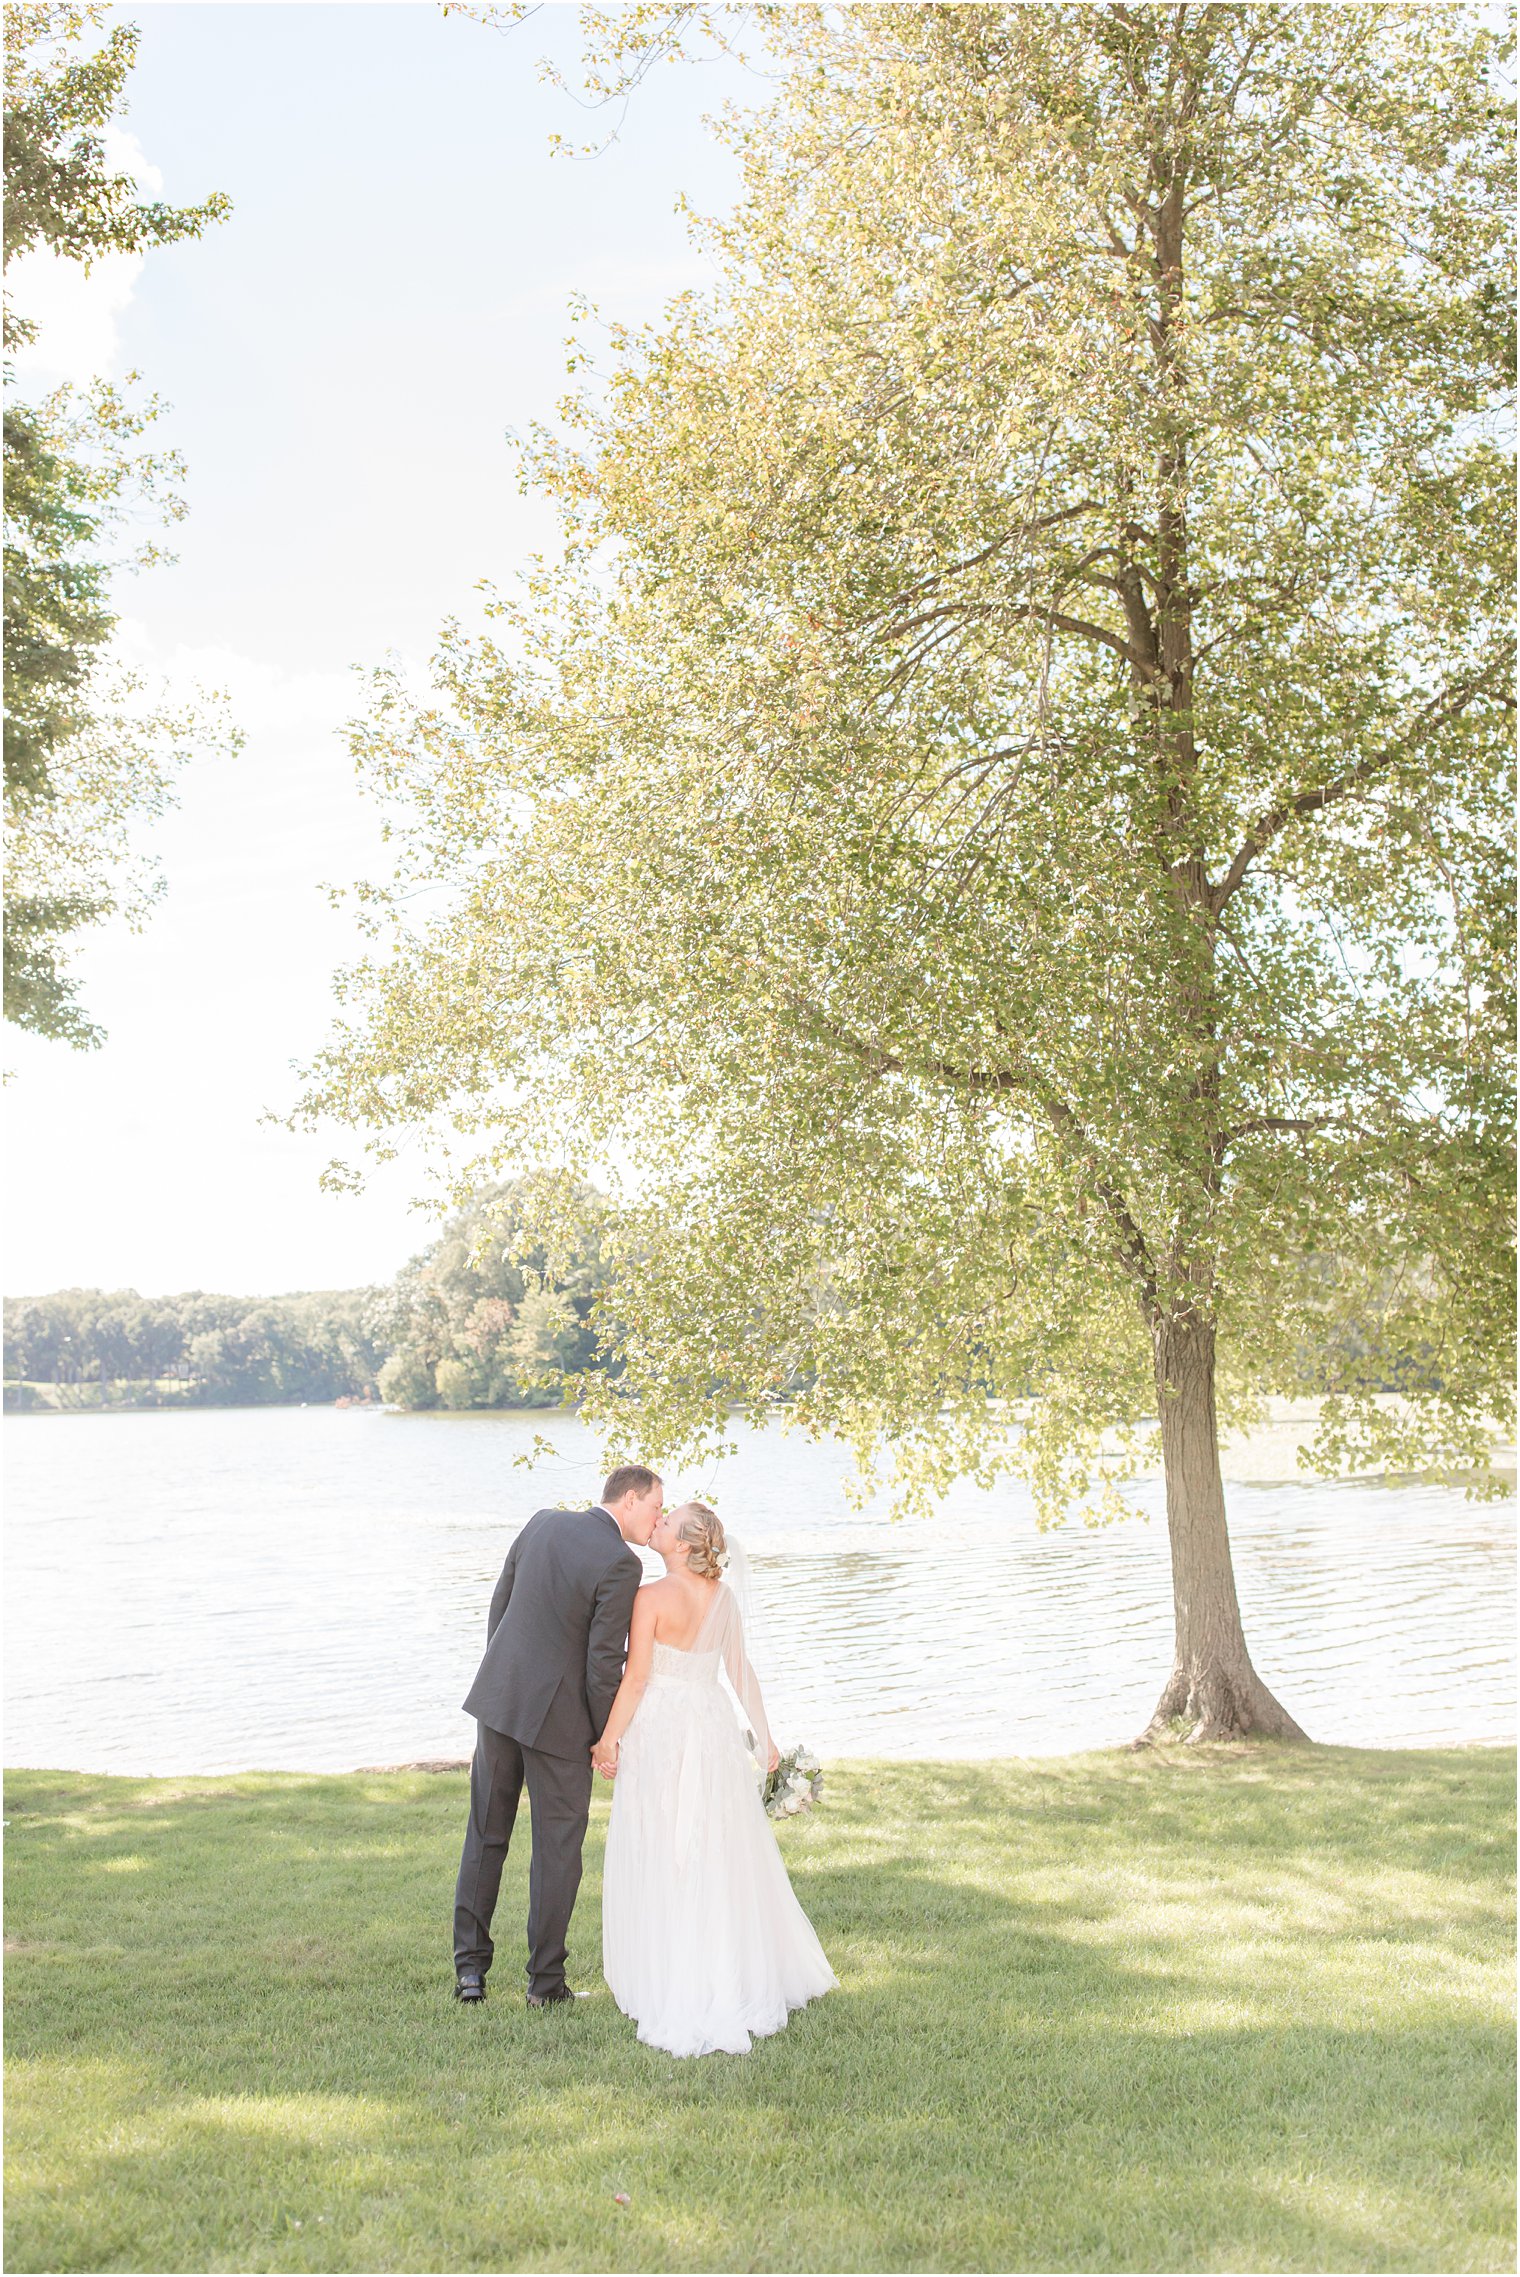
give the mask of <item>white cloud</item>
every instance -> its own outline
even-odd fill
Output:
[[[117,376],[121,320],[132,299],[143,264],[142,254],[114,254],[101,258],[87,273],[80,264],[39,248],[9,264],[7,284],[18,312],[39,325],[39,338],[16,355],[18,376],[47,386],[63,381],[79,384],[95,376]],[[148,160],[133,134],[109,126],[102,135],[108,169],[132,176],[142,197],[161,196],[163,176]]]

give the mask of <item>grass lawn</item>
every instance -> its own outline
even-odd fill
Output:
[[[149,1781],[37,1772],[9,1775],[9,2270],[1214,2270],[1495,2270],[1513,2267],[1512,1751],[1255,1750],[998,1763],[839,1767],[817,1815],[782,1827],[787,1864],[843,1986],[749,2056],[677,2061],[640,2047],[599,1981],[599,1892],[607,1798],[598,1793],[571,1953],[571,1980],[595,1996],[558,2012],[527,2013],[520,1998],[526,1856],[514,1851],[503,1890],[492,2001],[480,2012],[453,2004],[447,1937],[465,1777],[405,1773]]]

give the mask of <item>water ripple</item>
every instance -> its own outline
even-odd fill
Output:
[[[512,1534],[533,1507],[595,1492],[594,1448],[575,1423],[539,1417],[393,1417],[313,1409],[22,1419],[11,1429],[7,1614],[9,1761],[134,1772],[214,1772],[255,1766],[314,1770],[467,1753],[472,1731],[457,1707],[480,1656],[490,1592]],[[956,1490],[931,1522],[903,1526],[846,1505],[842,1451],[743,1435],[733,1461],[677,1490],[711,1489],[750,1550],[761,1620],[756,1647],[777,1729],[834,1754],[961,1756],[1053,1753],[1126,1740],[1146,1718],[1169,1664],[1172,1614],[1161,1488],[1135,1485],[1132,1524],[1039,1534],[1022,1489]],[[1237,1582],[1253,1658],[1273,1688],[1315,1738],[1372,1746],[1510,1740],[1514,1723],[1514,1505],[1473,1507],[1451,1488],[1297,1482],[1231,1490]],[[560,1457],[529,1476],[512,1465],[537,1430],[554,1439]]]

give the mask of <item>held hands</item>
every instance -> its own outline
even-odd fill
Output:
[[[610,1745],[599,1739],[590,1750],[593,1769],[609,1780],[615,1778],[617,1766],[619,1743],[613,1740]]]

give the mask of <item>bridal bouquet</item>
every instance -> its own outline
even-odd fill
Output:
[[[822,1792],[823,1777],[818,1758],[809,1749],[797,1747],[781,1754],[777,1767],[767,1778],[763,1790],[763,1802],[768,1815],[774,1818],[795,1815],[810,1808]]]

